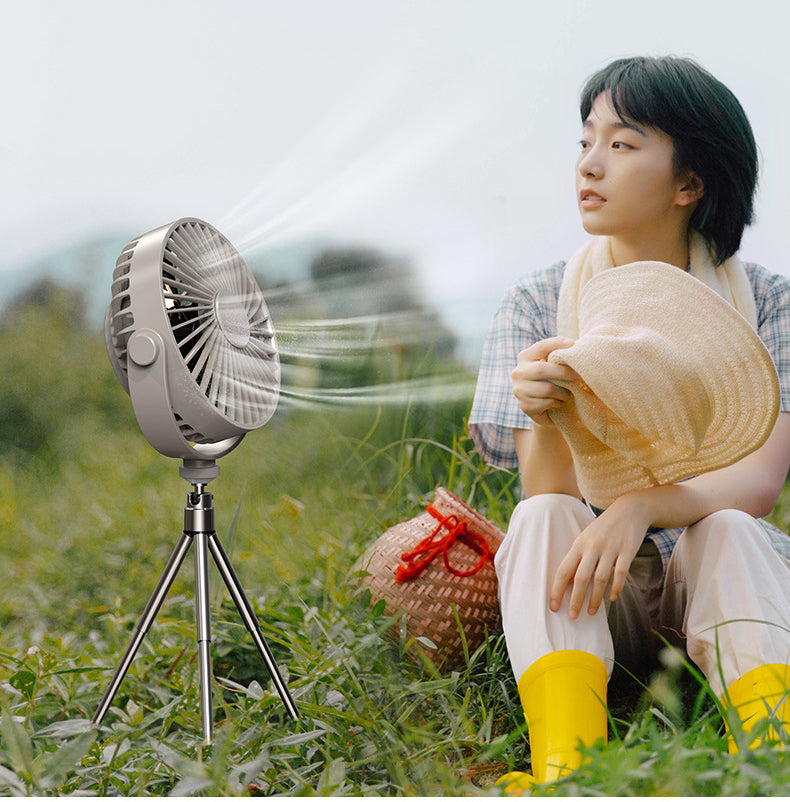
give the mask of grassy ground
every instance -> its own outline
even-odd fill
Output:
[[[90,726],[91,717],[180,531],[187,484],[178,477],[177,463],[153,452],[136,427],[127,398],[114,382],[96,337],[60,338],[62,352],[45,365],[32,331],[52,332],[59,318],[41,321],[39,310],[25,337],[12,343],[17,327],[0,331],[0,374],[4,376],[0,500],[0,793],[11,795],[492,795],[494,780],[504,772],[529,765],[529,745],[501,637],[496,633],[456,671],[439,670],[410,643],[388,638],[392,623],[361,592],[352,566],[368,544],[391,523],[418,513],[438,483],[449,487],[504,527],[514,501],[514,478],[482,467],[464,434],[462,420],[468,402],[444,408],[331,410],[280,414],[221,461],[221,476],[212,483],[219,531],[301,713],[298,722],[290,722],[218,577],[213,575],[215,744],[201,745],[191,560],[184,566],[99,731]],[[555,795],[782,795],[790,785],[790,763],[780,751],[766,747],[729,757],[718,710],[703,682],[677,653],[667,653],[664,669],[644,684],[626,678],[612,687],[610,743],[596,747],[590,764],[546,792]],[[63,363],[71,366],[80,354],[78,375],[62,379]],[[788,525],[785,501],[776,513],[779,524]]]

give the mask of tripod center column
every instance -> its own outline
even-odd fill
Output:
[[[203,734],[205,743],[210,745],[213,735],[212,672],[208,557],[209,553],[208,540],[209,535],[215,534],[213,496],[203,490],[204,485],[195,484],[194,491],[189,493],[185,513],[185,534],[193,537],[195,562],[195,597],[198,653],[199,653],[200,689]]]

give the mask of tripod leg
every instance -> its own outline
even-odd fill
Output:
[[[192,537],[183,532],[181,537],[172,553],[136,627],[133,637],[110,683],[92,720],[96,724],[101,724],[144,638],[151,626],[170,588],[191,545]]]
[[[211,743],[213,735],[212,677],[210,613],[207,538],[206,532],[199,532],[194,535],[195,543],[195,591],[197,635],[200,676],[200,698],[203,736],[206,745]]]
[[[208,536],[208,544],[216,564],[244,623],[251,635],[283,703],[292,719],[298,719],[298,711],[285,683],[280,675],[275,661],[264,639],[258,622],[253,609],[228,558],[216,533],[212,532]]]

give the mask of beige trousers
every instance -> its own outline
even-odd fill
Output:
[[[593,513],[579,500],[567,495],[548,494],[531,497],[516,506],[505,538],[495,557],[503,625],[511,665],[517,680],[534,661],[552,651],[571,649],[589,652],[602,658],[610,675],[615,661],[634,672],[651,666],[666,640],[685,647],[689,656],[705,674],[718,697],[733,681],[757,666],[772,663],[790,664],[790,562],[779,555],[765,532],[750,515],[731,509],[715,513],[684,530],[675,547],[665,575],[656,545],[646,539],[632,563],[626,587],[617,601],[592,616],[583,611],[575,621],[568,617],[568,592],[556,614],[548,609],[548,596],[554,574],[575,538],[593,518]]]

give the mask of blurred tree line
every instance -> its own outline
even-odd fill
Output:
[[[405,387],[418,378],[432,379],[465,372],[455,358],[456,338],[419,294],[410,263],[366,248],[326,249],[313,259],[307,283],[267,285],[260,269],[255,270],[276,328],[283,371],[283,400],[278,416],[289,410],[288,390],[321,398],[321,389],[373,388],[399,381]],[[88,316],[84,291],[46,278],[35,281],[5,305],[0,314],[0,457],[16,466],[35,456],[49,461],[67,456],[70,450],[85,447],[76,430],[91,429],[98,448],[103,430],[137,429],[130,403],[110,368],[102,335]],[[450,439],[466,414],[469,399],[416,404],[412,413],[419,435]],[[344,402],[326,396],[327,410]]]
[[[407,259],[390,256],[372,248],[328,248],[319,253],[310,264],[310,281],[301,287],[291,285],[269,286],[258,274],[285,356],[290,381],[298,385],[301,381],[323,388],[361,388],[456,371],[458,367],[455,357],[457,337],[442,321],[439,315],[421,296],[412,265]]]

